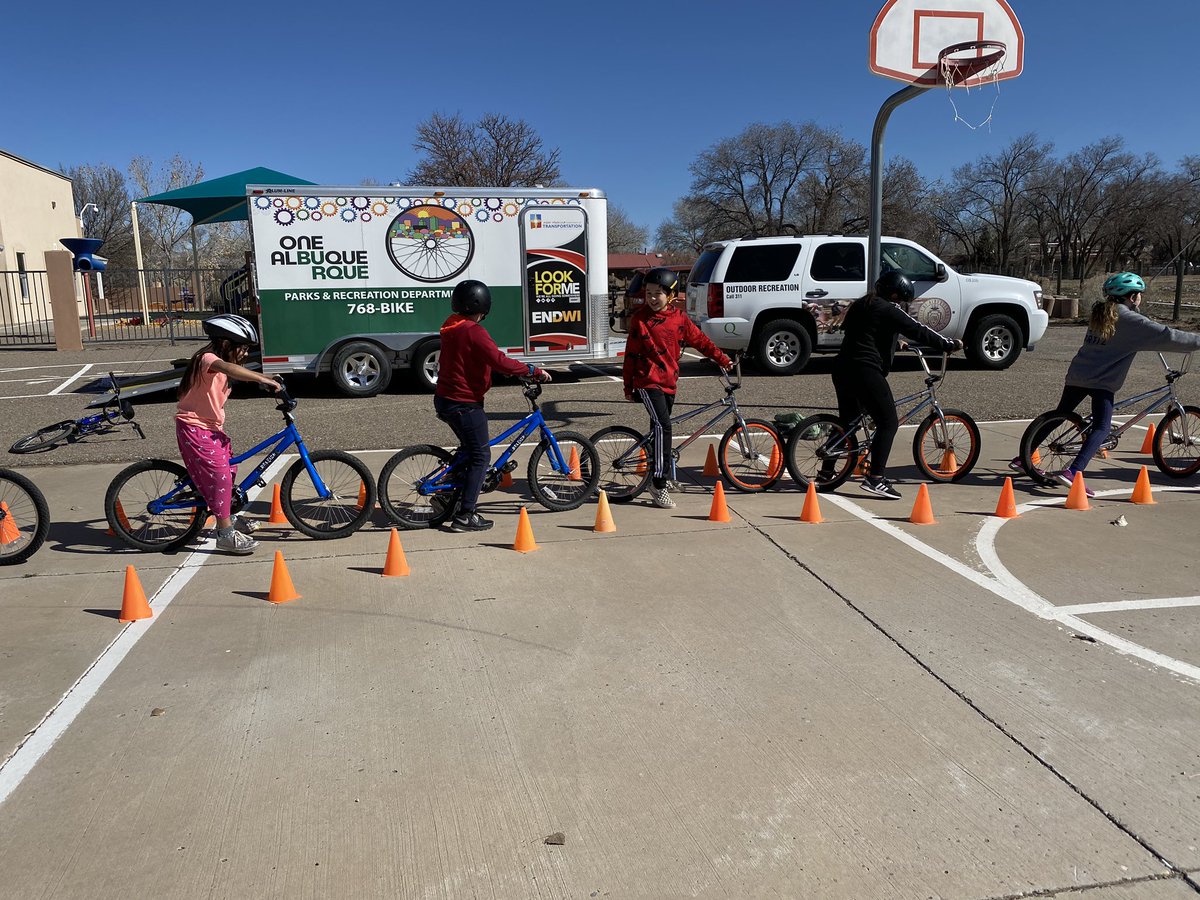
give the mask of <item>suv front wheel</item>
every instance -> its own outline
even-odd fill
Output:
[[[792,375],[802,370],[811,356],[812,342],[807,330],[798,322],[788,319],[780,319],[769,322],[759,331],[752,348],[758,366],[765,372],[772,375]]]
[[[1014,363],[1021,353],[1023,344],[1023,335],[1021,329],[1011,317],[1001,314],[990,314],[980,319],[966,343],[966,352],[974,362],[984,368],[995,370],[1006,369]]]

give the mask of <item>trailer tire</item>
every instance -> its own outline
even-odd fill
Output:
[[[392,373],[391,363],[385,351],[377,345],[366,341],[355,341],[340,347],[334,356],[331,373],[335,384],[344,394],[354,397],[371,397],[383,391],[391,381]]]
[[[424,342],[417,347],[412,356],[411,370],[414,381],[423,390],[432,393],[436,389],[440,356],[440,338]]]

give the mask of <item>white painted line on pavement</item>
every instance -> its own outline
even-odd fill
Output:
[[[108,367],[124,365],[143,365],[153,363],[170,363],[172,359],[152,359],[148,360],[133,360],[96,362],[90,365],[104,367],[106,371]],[[46,364],[34,366],[8,367],[0,367],[0,374],[4,374],[22,371],[51,369],[52,368],[73,368],[76,364]]]
[[[86,364],[73,375],[56,388],[50,391],[47,396],[54,396],[59,394],[68,386],[78,379],[92,368],[93,364]]]
[[[176,568],[150,600],[154,616],[127,625],[31,731],[24,738],[13,752],[0,763],[0,805],[2,805],[84,709],[108,678],[134,646],[160,618],[161,614],[178,595],[196,573],[211,556],[216,542],[211,538]],[[293,454],[285,454],[272,463],[262,475],[264,482],[270,482],[286,463],[297,457]],[[254,487],[247,495],[252,502],[265,487]]]
[[[605,372],[595,367],[580,361],[574,361],[571,365],[580,367],[595,373],[616,382],[621,382],[622,379]]]
[[[1133,611],[1152,609],[1172,609],[1196,606],[1200,606],[1200,597],[1188,597],[1166,598],[1092,603],[1057,607],[1058,615],[1087,615],[1097,613]]]

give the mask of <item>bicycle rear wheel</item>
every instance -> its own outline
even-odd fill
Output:
[[[818,414],[804,419],[794,427],[786,445],[785,456],[788,470],[797,484],[804,488],[812,482],[820,492],[832,491],[846,481],[853,473],[859,458],[858,442],[855,434],[847,434],[844,426],[838,417],[831,414]]]
[[[972,470],[980,455],[981,439],[979,428],[971,416],[960,410],[947,408],[943,410],[945,429],[936,414],[930,414],[919,426],[914,437],[913,448],[914,459],[918,467],[928,479],[938,482],[957,482]]]
[[[75,433],[77,426],[76,420],[64,420],[64,421],[47,426],[15,442],[10,448],[10,452],[14,454],[24,454],[45,451],[69,440]]]
[[[723,434],[719,445],[717,459],[719,468],[727,483],[738,491],[749,493],[762,492],[772,487],[783,474],[785,467],[785,448],[781,437],[773,425],[762,420],[744,419],[745,430],[736,422]]]
[[[49,515],[47,503],[40,490],[27,477],[8,469],[0,469],[0,565],[14,565],[25,561],[37,551],[45,541],[49,527]]]
[[[297,460],[287,471],[281,483],[281,502],[284,513],[293,526],[305,536],[318,540],[344,538],[359,530],[369,519],[374,508],[377,494],[374,478],[364,462],[347,453],[333,449],[309,453],[309,460],[329,493],[328,497],[321,497],[303,459]],[[365,503],[359,503],[365,489]]]
[[[1200,469],[1200,407],[1186,406],[1181,416],[1176,409],[1170,412],[1162,419],[1153,439],[1152,448],[1154,461],[1162,472],[1172,478],[1183,478],[1196,474]]]
[[[1025,472],[1034,480],[1047,485],[1058,485],[1055,476],[1064,469],[1072,465],[1084,443],[1087,427],[1082,417],[1073,412],[1050,411],[1035,418],[1026,429],[1022,437],[1020,447],[1020,460]]]
[[[563,511],[578,508],[595,493],[600,477],[600,464],[597,452],[592,443],[583,435],[572,431],[562,431],[553,433],[568,471],[557,469],[549,440],[543,439],[533,451],[529,462],[527,474],[530,490],[540,504],[550,510]],[[578,468],[570,467],[572,449],[578,460]]]
[[[453,516],[458,508],[460,489],[423,493],[419,489],[419,484],[435,473],[450,466],[454,455],[440,447],[429,445],[420,445],[403,449],[388,460],[381,473],[379,481],[379,497],[382,508],[391,521],[408,530],[437,527]]]
[[[169,552],[187,545],[201,530],[207,515],[206,503],[196,490],[184,466],[166,460],[148,459],[130,466],[118,473],[107,489],[104,506],[106,519],[114,534],[123,542],[136,549],[151,552]],[[167,502],[181,507],[152,512],[150,505],[172,494]]]
[[[645,438],[634,429],[623,426],[610,426],[597,431],[590,439],[596,450],[599,460],[599,473],[598,489],[604,490],[610,502],[630,502],[646,489],[652,476],[647,447],[636,448]],[[628,457],[618,465],[618,460],[624,456]]]

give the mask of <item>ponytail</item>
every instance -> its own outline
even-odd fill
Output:
[[[1112,338],[1115,333],[1118,316],[1118,301],[1112,300],[1097,301],[1092,307],[1089,324],[1089,331],[1102,341],[1106,342]]]
[[[238,345],[228,340],[221,338],[216,338],[195,352],[191,358],[183,376],[178,391],[178,396],[181,398],[188,393],[198,380],[200,376],[199,369],[202,357],[208,353],[213,353],[225,362],[235,362]]]

